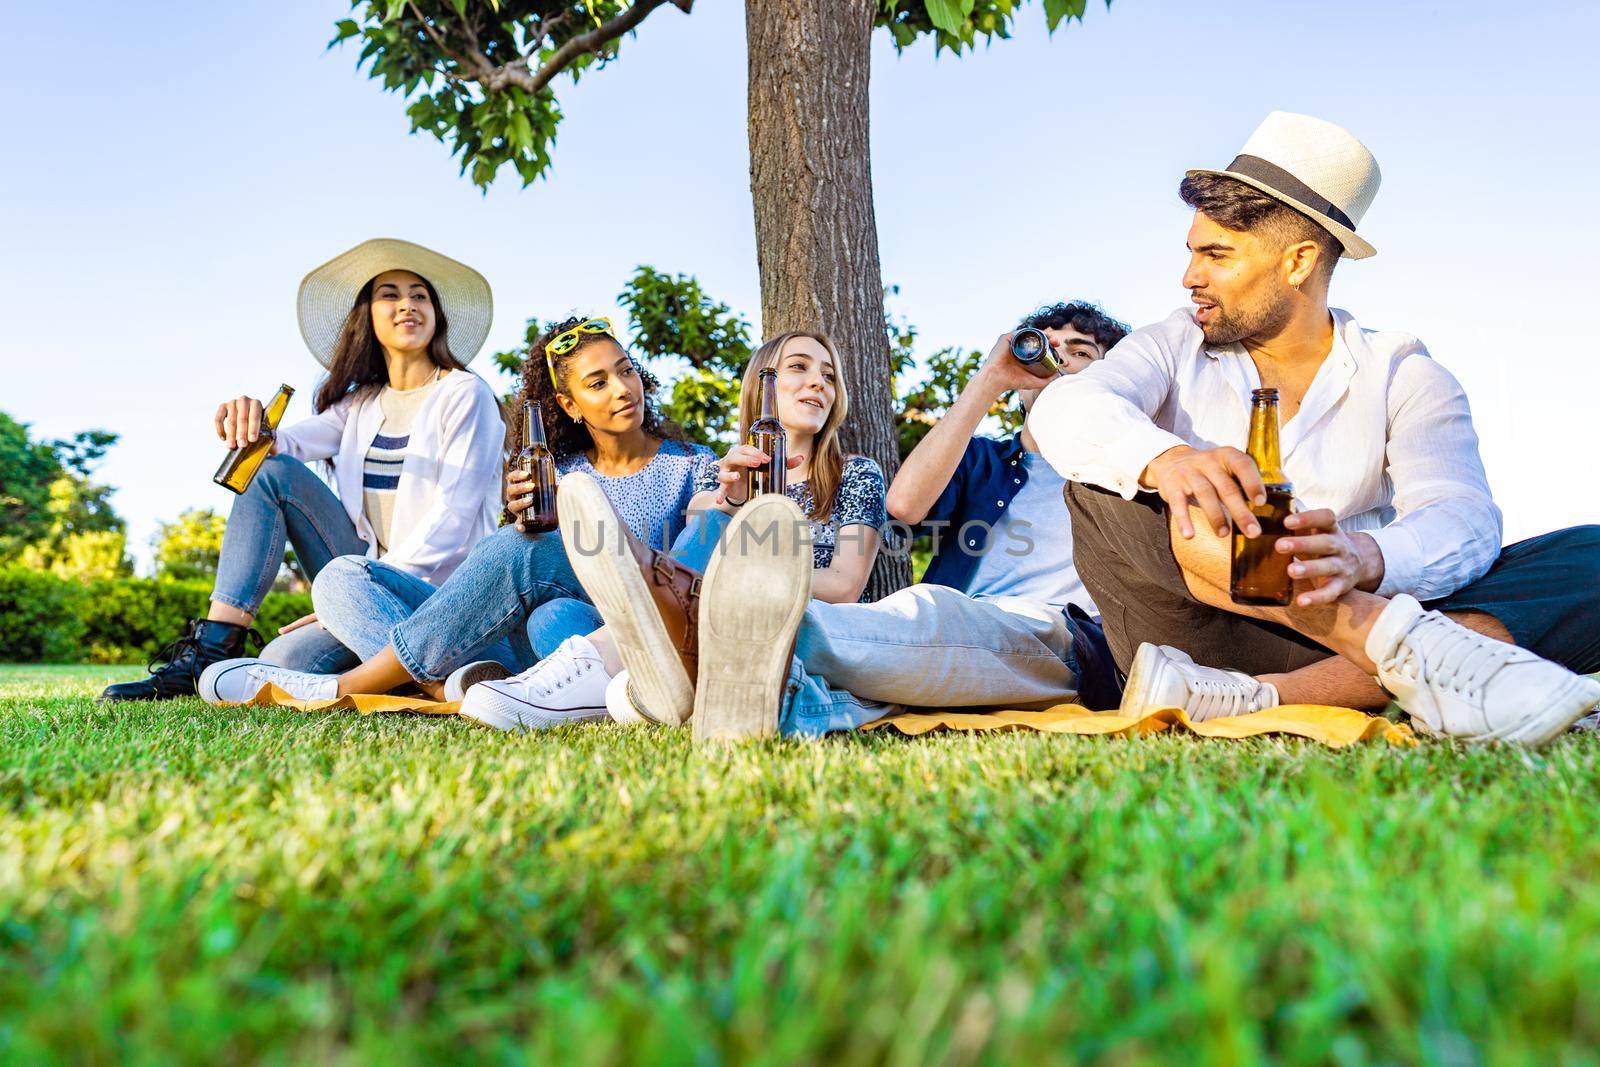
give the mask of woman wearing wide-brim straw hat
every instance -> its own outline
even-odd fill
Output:
[[[107,688],[103,700],[148,700],[193,695],[200,672],[211,663],[244,655],[246,634],[283,561],[286,539],[309,577],[339,555],[375,557],[436,586],[496,527],[505,429],[493,389],[466,367],[484,345],[492,319],[492,293],[482,274],[453,259],[410,242],[386,238],[366,241],[311,271],[299,285],[299,332],[327,373],[313,397],[314,416],[277,431],[271,453],[248,487],[232,504],[207,618],[192,620],[147,679]],[[303,670],[332,671],[359,661],[309,616],[284,628],[262,653],[271,662]],[[214,430],[228,449],[259,438],[263,404],[243,395],[218,406]],[[332,463],[335,488],[331,488],[305,464],[320,460]]]

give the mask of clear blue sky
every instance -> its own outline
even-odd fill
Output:
[[[226,509],[232,497],[208,481],[221,455],[208,423],[218,400],[242,392],[265,396],[284,380],[300,389],[291,415],[306,416],[316,369],[296,330],[292,298],[304,271],[370,235],[409,237],[478,266],[495,286],[497,313],[489,350],[513,343],[526,316],[608,308],[635,264],[697,274],[713,294],[755,317],[759,302],[747,177],[743,6],[728,0],[700,0],[692,17],[667,8],[651,16],[615,65],[561,92],[565,115],[551,178],[523,190],[512,177],[480,196],[433,139],[408,136],[401,101],[355,71],[355,50],[322,48],[348,5],[337,0],[270,4],[27,4],[8,14],[0,275],[10,315],[0,407],[53,437],[96,425],[123,435],[100,477],[113,484],[141,560],[157,522],[193,505]],[[959,59],[922,44],[901,57],[879,35],[872,81],[873,165],[885,280],[902,289],[895,309],[920,329],[926,352],[946,344],[981,345],[1041,301],[1089,296],[1138,325],[1180,306],[1186,214],[1174,191],[1185,166],[1225,164],[1268,110],[1302,110],[1346,125],[1377,154],[1385,183],[1362,228],[1380,254],[1339,268],[1333,298],[1367,325],[1414,331],[1466,385],[1510,538],[1600,517],[1600,348],[1593,325],[1600,226],[1593,206],[1600,88],[1592,52],[1600,18],[1591,4],[1121,1],[1048,38],[1039,2],[1025,8],[1015,38]]]

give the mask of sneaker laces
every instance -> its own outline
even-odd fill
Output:
[[[1516,646],[1480,635],[1431,611],[1423,615],[1401,640],[1387,666],[1415,684],[1443,689],[1473,699],[1480,697],[1487,682],[1520,651]]]
[[[1227,717],[1257,710],[1253,697],[1256,691],[1256,686],[1232,679],[1190,677],[1188,683],[1193,700],[1195,719]]]
[[[524,681],[542,696],[552,697],[558,689],[562,689],[593,669],[594,662],[586,657],[577,657],[567,650],[565,655],[559,654],[562,650],[557,651],[526,674]]]

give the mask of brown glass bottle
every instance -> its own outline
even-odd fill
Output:
[[[784,493],[786,489],[787,458],[786,451],[786,432],[777,416],[776,369],[767,368],[760,371],[758,378],[761,390],[761,403],[759,416],[749,427],[747,443],[767,455],[770,461],[750,470],[747,481],[747,500],[766,493]]]
[[[1286,606],[1292,599],[1292,583],[1288,570],[1290,556],[1275,552],[1278,538],[1288,533],[1283,522],[1293,510],[1293,487],[1281,467],[1279,432],[1279,404],[1277,388],[1253,390],[1247,453],[1257,463],[1266,491],[1266,503],[1250,508],[1261,528],[1261,535],[1251,538],[1235,527],[1232,540],[1231,595],[1233,602],[1242,604]]]
[[[256,441],[246,443],[230,451],[213,477],[213,482],[241,495],[249,486],[255,475],[270,453],[276,430],[281,421],[294,390],[284,383],[264,408],[259,435]]]
[[[547,443],[541,412],[536,402],[527,402],[523,406],[521,447],[514,461],[514,467],[528,476],[532,483],[526,491],[532,493],[532,502],[522,516],[524,530],[529,533],[546,532],[557,528],[557,478],[553,455]]]

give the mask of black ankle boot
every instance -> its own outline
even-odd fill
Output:
[[[219,661],[244,656],[246,637],[253,638],[259,647],[261,639],[254,631],[233,623],[198,619],[190,619],[183,635],[160,651],[149,666],[150,677],[137,681],[114,684],[105,689],[99,699],[103,702],[163,700],[196,695],[199,677],[206,667]]]

